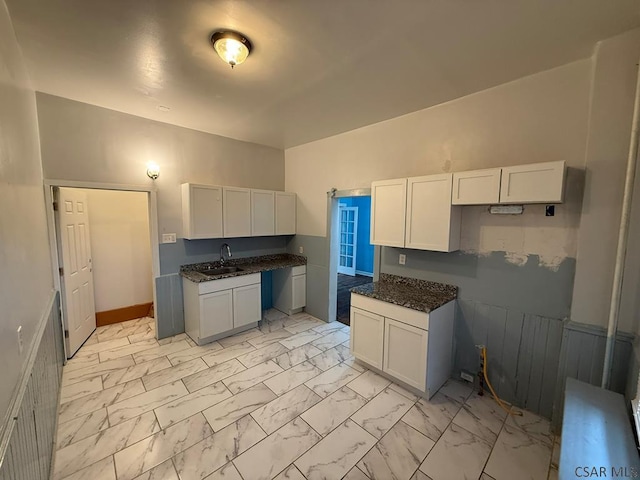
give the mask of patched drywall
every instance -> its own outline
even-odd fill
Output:
[[[49,315],[47,309],[53,284],[44,201],[35,96],[27,76],[22,55],[14,34],[13,27],[4,0],[0,0],[0,206],[0,327],[0,418],[4,418],[23,369],[40,321]],[[17,328],[22,325],[23,351],[19,350]]]

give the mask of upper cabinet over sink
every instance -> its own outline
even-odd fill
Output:
[[[459,205],[508,204],[543,203],[563,203],[565,175],[566,170],[564,161],[558,161],[472,171],[453,173],[453,191],[452,204]]]
[[[460,208],[451,206],[452,173],[372,182],[371,237],[371,244],[448,252],[459,249],[460,227]]]
[[[182,185],[182,202],[183,238],[190,239],[231,238],[261,236],[292,235],[296,234],[296,193],[282,192],[235,187],[203,185],[186,183]]]

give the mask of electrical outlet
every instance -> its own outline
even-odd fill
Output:
[[[464,380],[465,380],[469,382],[474,382],[474,376],[467,372],[461,371],[460,373],[460,377]]]
[[[304,248],[303,246],[299,246],[299,253],[302,254],[304,253]]]
[[[176,243],[176,234],[174,233],[171,233],[167,234],[162,234],[162,242],[163,244],[168,243]]]
[[[555,205],[547,205],[545,208],[545,216],[554,216],[555,214]]]
[[[22,330],[22,326],[19,326],[17,330],[17,337],[19,350],[19,354],[22,354],[24,346],[23,341]]]
[[[399,254],[399,264],[401,265],[405,265],[406,263],[406,255],[404,254]]]

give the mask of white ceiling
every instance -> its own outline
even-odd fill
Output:
[[[590,57],[595,42],[640,25],[639,0],[89,0],[6,0],[37,90],[172,124],[275,147],[288,148],[424,108],[582,58]],[[208,42],[211,31],[225,27],[241,31],[253,42],[254,50],[248,61],[232,70],[218,58]],[[171,107],[169,113],[158,110],[159,105]]]

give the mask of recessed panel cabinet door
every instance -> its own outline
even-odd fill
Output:
[[[499,203],[500,191],[501,168],[496,168],[492,169],[488,169],[455,173],[453,175],[453,186],[452,205],[482,205],[495,204]]]
[[[306,306],[306,274],[300,275],[292,276],[292,310],[300,309]]]
[[[350,344],[352,354],[357,358],[377,368],[382,369],[383,355],[384,317],[367,311],[352,307],[350,313],[350,329],[351,331]]]
[[[270,236],[275,234],[275,192],[264,190],[251,190],[251,236]]]
[[[223,191],[222,187],[216,186],[189,184],[182,184],[182,204],[183,234],[184,238],[189,239],[223,238],[223,214],[222,201]]]
[[[427,352],[428,332],[392,319],[386,318],[384,333],[384,362],[383,371],[422,391],[426,389]]]
[[[199,296],[200,306],[200,331],[199,338],[206,338],[210,336],[225,332],[233,329],[233,299],[232,290],[230,289]]]
[[[275,235],[292,235],[296,234],[296,194],[287,192],[275,192]]]
[[[233,328],[237,328],[261,320],[261,283],[235,288],[233,290]]]
[[[247,237],[251,236],[251,190],[246,188],[228,187],[223,187],[223,208],[224,238],[228,238]]]
[[[407,179],[395,179],[389,180],[372,182],[371,211],[371,244],[399,247],[405,247],[405,221],[406,205]]]
[[[407,191],[406,231],[405,242],[406,248],[448,252],[459,249],[460,231],[460,207],[452,207],[451,203],[452,187],[452,174],[443,174],[408,178]]]
[[[564,161],[551,162],[523,165],[502,168],[502,174],[500,196],[500,203],[563,203],[565,174],[566,170]]]

